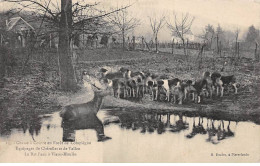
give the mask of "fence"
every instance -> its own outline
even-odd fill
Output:
[[[171,42],[158,42],[157,44],[157,48],[159,52],[165,52],[175,54],[183,54],[182,50],[185,46],[185,49],[192,51],[197,51],[198,53],[201,51],[208,51],[212,52],[215,54],[219,55],[219,57],[227,57],[229,56],[234,58],[235,57],[241,58],[242,57],[254,59],[259,62],[260,51],[258,43],[235,42],[233,42],[225,45],[220,42],[217,45],[213,46],[206,43],[192,42],[187,41],[183,44],[184,43],[174,42],[174,40]],[[152,40],[148,42],[143,38],[139,38],[139,40],[135,41],[135,38],[131,38],[133,39],[125,43],[125,49],[130,50],[156,51],[156,45]],[[114,48],[122,48],[122,43],[110,43],[109,47]],[[203,46],[203,50],[202,50],[202,46]]]

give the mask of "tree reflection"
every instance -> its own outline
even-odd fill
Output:
[[[26,133],[28,130],[34,142],[34,136],[37,135],[35,136],[39,135],[41,129],[42,123],[42,119],[36,111],[15,111],[11,114],[7,114],[7,111],[3,110],[1,111],[0,122],[0,135],[5,137],[9,137],[11,134],[12,129],[22,129],[22,133]]]

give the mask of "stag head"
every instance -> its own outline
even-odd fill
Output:
[[[89,75],[89,74],[86,73],[88,72],[83,71],[83,80],[84,86],[91,85],[92,89],[94,92],[99,94],[103,96],[112,95],[113,93],[112,88],[112,84],[106,79],[98,79],[94,77]]]

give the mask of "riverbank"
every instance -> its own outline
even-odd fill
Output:
[[[259,77],[259,64],[252,61],[244,62],[239,66],[226,65],[223,73],[224,75],[231,74],[235,75],[240,86],[237,95],[232,94],[225,94],[224,98],[214,98],[213,100],[205,99],[202,104],[186,103],[183,105],[176,105],[165,102],[155,102],[143,99],[139,101],[133,100],[129,101],[121,99],[116,99],[112,97],[106,97],[103,108],[113,108],[114,110],[123,109],[131,110],[152,111],[183,113],[190,116],[197,115],[219,119],[227,119],[237,121],[244,121],[249,120],[259,124],[260,120],[260,100],[259,96],[260,92],[259,88],[260,84]],[[33,115],[43,114],[58,111],[62,108],[63,104],[59,103],[58,98],[71,96],[72,94],[61,92],[58,87],[58,77],[54,74],[58,69],[53,67],[54,70],[48,71],[44,71],[41,63],[34,61],[30,63],[30,71],[24,75],[20,75],[20,68],[17,68],[15,73],[6,79],[4,88],[0,89],[0,108],[1,118],[7,118],[13,121],[29,118]],[[210,63],[210,59],[205,58],[203,67],[200,71],[196,69],[196,63],[190,64],[191,70],[189,70],[181,55],[174,55],[162,53],[156,54],[157,53],[135,51],[109,50],[104,49],[97,52],[93,50],[79,56],[80,63],[78,64],[77,69],[86,70],[89,74],[93,75],[103,66],[112,67],[126,67],[134,71],[148,70],[160,74],[166,74],[172,77],[176,77],[184,79],[195,79],[200,77],[203,71],[219,71],[222,66],[222,61],[216,62],[216,67],[214,70]],[[93,56],[102,57],[103,53],[107,57],[103,58],[94,58],[92,62],[87,61],[89,57]],[[118,58],[122,53],[125,58]],[[91,95],[86,98],[92,99]]]
[[[104,102],[103,109],[109,109],[115,111],[120,111],[124,110],[125,111],[158,113],[162,114],[171,113],[179,115],[184,115],[189,117],[193,117],[197,116],[209,118],[216,120],[237,121],[235,122],[244,121],[251,121],[255,123],[260,124],[260,114],[258,109],[250,109],[244,110],[240,107],[238,103],[233,103],[226,97],[220,102],[221,99],[214,103],[209,104],[203,103],[205,104],[192,104],[194,103],[189,104],[181,105],[155,101],[140,101],[132,102],[121,99],[117,99],[112,97],[107,97]]]

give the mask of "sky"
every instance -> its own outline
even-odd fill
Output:
[[[162,15],[166,16],[168,21],[173,20],[173,12],[179,17],[183,14],[188,13],[195,18],[194,22],[192,26],[192,30],[193,34],[198,34],[202,33],[202,29],[208,24],[211,24],[215,26],[219,24],[225,29],[233,31],[238,28],[241,30],[240,37],[245,33],[249,26],[253,25],[257,28],[260,28],[260,0],[88,0],[86,1],[91,3],[96,2],[101,2],[100,8],[108,9],[111,7],[118,7],[123,6],[129,4],[134,4],[128,9],[131,16],[135,17],[140,20],[140,26],[136,28],[132,35],[137,35],[149,36],[152,32],[150,27],[149,22],[148,16],[156,17],[160,17]],[[166,25],[159,34],[159,40],[171,40],[172,37]],[[0,1],[0,11],[11,7],[10,4],[4,3]]]
[[[166,15],[168,20],[173,20],[173,12],[180,18],[182,14],[188,13],[195,18],[194,22],[192,26],[192,30],[193,34],[198,34],[202,33],[202,29],[208,24],[214,25],[215,27],[219,24],[225,29],[233,31],[238,28],[241,30],[240,36],[241,38],[249,26],[253,25],[258,28],[260,28],[260,0],[139,0],[134,2],[134,5],[128,10],[136,17],[141,20],[143,25],[137,28],[136,32],[143,33],[151,33],[151,29],[149,26],[149,21],[148,16],[157,16]],[[166,25],[159,35],[159,37],[168,40],[172,39],[166,27]],[[116,4],[115,0],[112,1]]]
[[[131,16],[135,17],[140,20],[141,25],[137,27],[133,33],[138,36],[151,36],[152,32],[150,25],[148,16],[156,17],[158,18],[163,15],[167,17],[167,21],[174,23],[174,17],[173,13],[177,14],[177,18],[180,18],[182,14],[190,13],[189,14],[195,17],[192,27],[193,34],[197,35],[201,34],[203,30],[206,25],[211,24],[217,27],[219,23],[223,29],[234,31],[237,29],[240,29],[240,39],[244,36],[249,26],[253,25],[257,28],[260,28],[260,0],[99,0],[102,4],[104,8],[115,7],[119,7],[124,6],[128,4],[134,4],[128,9]],[[159,34],[159,40],[165,41],[173,39],[172,38],[171,34],[166,25]],[[90,0],[93,2],[98,0]]]

